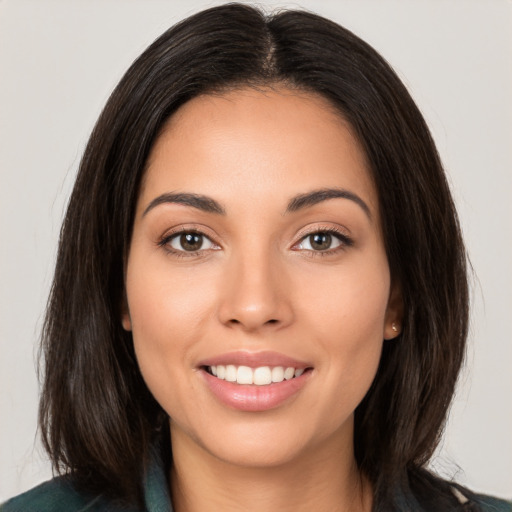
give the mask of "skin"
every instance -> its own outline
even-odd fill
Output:
[[[352,446],[354,410],[364,397],[376,373],[383,342],[396,336],[391,324],[401,325],[401,302],[398,290],[392,284],[381,232],[377,196],[362,150],[346,122],[319,96],[280,88],[265,90],[244,89],[190,100],[171,118],[152,150],[138,201],[126,273],[127,308],[122,320],[124,328],[132,331],[137,358],[147,386],[170,416],[174,466],[169,479],[177,512],[207,510],[371,510],[371,489],[356,467]],[[212,394],[198,365],[204,359],[239,350],[255,353],[271,350],[309,363],[312,368],[302,389],[279,407],[259,412],[240,411],[225,405]],[[290,198],[316,190],[335,187],[356,195],[368,206],[368,213],[355,199],[333,198],[285,214]],[[147,209],[155,199],[166,193],[192,193],[211,197],[223,207],[225,214],[206,212],[189,205],[163,202]],[[205,234],[200,251],[184,251],[176,232],[194,229]],[[343,238],[332,236],[328,250],[314,249],[308,234],[336,230]]]

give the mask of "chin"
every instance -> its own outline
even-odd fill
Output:
[[[201,432],[185,432],[177,426],[171,427],[171,435],[175,439],[184,435],[197,446],[214,458],[232,466],[243,467],[250,469],[276,468],[305,461],[322,453],[322,447],[332,446],[333,441],[340,446],[346,446],[347,439],[351,443],[353,427],[353,419],[352,414],[343,421],[330,424],[323,424],[320,429],[314,421],[308,422],[303,418],[285,417],[280,414],[259,413],[255,415],[245,417],[243,421],[232,421],[223,426],[211,424]]]

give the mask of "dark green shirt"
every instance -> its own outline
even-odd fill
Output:
[[[132,507],[128,508],[116,505],[100,496],[90,496],[79,492],[74,488],[70,479],[65,476],[55,478],[40,485],[0,505],[0,512],[172,512],[173,510],[169,493],[167,480],[163,462],[155,450],[150,467],[145,477],[144,488],[145,510],[141,511],[137,508]]]
[[[74,489],[69,479],[65,477],[59,477],[42,484],[0,505],[0,512],[142,512],[136,508],[128,508],[116,505],[100,497],[91,497],[78,492]],[[172,507],[167,485],[163,472],[153,467],[146,476],[145,487],[145,502],[146,508],[143,512],[172,512]]]

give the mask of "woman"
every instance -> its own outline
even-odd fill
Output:
[[[439,439],[463,357],[467,328],[467,289],[465,253],[453,204],[436,150],[423,119],[401,82],[378,54],[351,33],[324,19],[307,13],[285,12],[268,17],[245,5],[227,5],[199,13],[166,32],[132,65],[106,105],[86,149],[63,227],[53,288],[44,331],[45,383],[39,412],[43,439],[56,468],[68,473],[5,504],[1,510],[217,510],[357,510],[511,510],[508,503],[476,495],[429,473],[425,467]]]

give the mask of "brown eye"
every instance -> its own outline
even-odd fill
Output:
[[[308,235],[303,238],[297,248],[301,250],[305,250],[317,252],[323,252],[335,249],[343,245],[351,245],[351,242],[348,238],[336,233],[331,233],[328,231],[319,231]]]
[[[195,233],[188,233],[186,234],[182,234],[179,239],[182,248],[186,251],[196,251],[200,249],[203,243],[203,236]]]
[[[318,250],[320,251],[329,249],[331,247],[332,237],[329,233],[316,233],[309,236],[311,248],[314,250]]]
[[[210,249],[214,247],[214,244],[203,234],[195,232],[182,232],[172,237],[169,244],[172,249],[182,252],[196,252],[202,250]]]

